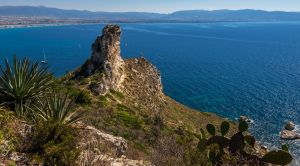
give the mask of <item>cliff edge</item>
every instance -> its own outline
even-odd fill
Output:
[[[124,95],[129,96],[132,101],[139,101],[137,104],[146,106],[155,109],[159,106],[153,104],[154,103],[160,104],[159,103],[164,100],[163,90],[160,73],[157,68],[143,57],[123,60],[121,56],[120,42],[121,36],[121,28],[117,25],[108,25],[104,27],[101,36],[98,36],[92,46],[92,55],[80,68],[75,71],[75,78],[84,77],[89,77],[96,73],[101,73],[99,76],[98,81],[90,84],[88,88],[92,90],[97,95],[105,95],[111,90],[122,92]]]

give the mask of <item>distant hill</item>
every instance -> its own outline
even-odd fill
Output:
[[[82,10],[67,10],[63,9],[51,8],[40,6],[36,7],[30,6],[0,6],[0,16],[6,16],[29,17],[49,17],[63,19],[69,19],[73,18],[84,19],[95,19],[113,21],[140,21],[149,22],[153,21],[160,22],[199,22],[222,21],[300,21],[300,12],[294,12],[272,11],[273,12],[258,10],[252,10],[248,9],[242,10],[215,10],[211,11],[203,10],[196,10],[178,11],[173,13],[167,14],[154,13],[140,12],[94,12]]]
[[[51,8],[40,6],[36,7],[30,6],[0,6],[0,16],[8,16],[29,17],[50,17],[64,19],[72,18],[87,19],[102,19],[109,20],[126,19],[130,20],[145,19],[155,19],[164,16],[163,14],[154,13],[138,12],[94,12],[83,10],[67,10],[63,9]]]
[[[173,20],[181,20],[200,21],[198,20],[207,21],[300,21],[300,12],[290,12],[276,11],[268,12],[270,11],[256,10],[245,9],[243,10],[216,10],[212,11],[200,10],[180,11],[172,13],[166,16],[166,18]]]

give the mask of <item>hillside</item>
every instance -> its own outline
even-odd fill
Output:
[[[160,166],[187,165],[260,165],[268,163],[289,163],[292,159],[291,155],[285,150],[266,152],[268,151],[255,142],[255,138],[247,133],[248,125],[246,121],[242,121],[238,124],[216,115],[191,109],[175,101],[164,94],[160,74],[157,68],[144,58],[122,59],[120,50],[121,28],[117,25],[107,25],[92,45],[92,56],[76,70],[59,79],[55,79],[49,74],[29,74],[24,77],[19,77],[16,82],[9,79],[10,71],[9,67],[3,69],[0,81],[0,101],[5,107],[0,107],[0,123],[2,127],[0,131],[0,164],[9,165],[73,165],[146,166],[155,165]],[[35,65],[31,68],[26,60],[18,62],[14,59],[14,74],[25,73],[26,69],[34,71]],[[13,95],[8,95],[11,86],[5,86],[13,83],[26,85],[13,87],[21,87],[21,93],[16,100]],[[21,81],[32,76],[33,80]],[[29,96],[37,94],[36,98]],[[70,94],[67,97],[61,94]],[[22,70],[18,70],[20,64]],[[5,80],[10,80],[8,84]],[[46,94],[41,94],[42,90]],[[22,94],[26,94],[23,99]]]
[[[198,22],[231,21],[300,21],[300,12],[269,11],[255,10],[248,9],[242,10],[214,10],[210,11],[206,10],[196,10],[178,11],[173,13],[165,14],[158,13],[136,12],[96,12],[76,10],[67,10],[54,8],[50,8],[41,6],[36,7],[30,6],[0,6],[0,16],[5,17],[46,17],[60,19],[79,19],[98,20],[104,22],[108,21],[129,22]]]

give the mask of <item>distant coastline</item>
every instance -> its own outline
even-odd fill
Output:
[[[54,24],[77,23],[204,23],[227,22],[270,22],[293,21],[300,21],[300,12],[272,11],[256,10],[252,9],[230,10],[225,9],[221,10],[184,10],[171,13],[160,13],[138,12],[98,12],[75,10],[69,10],[39,6],[0,6],[0,27],[10,28],[21,27],[26,27],[38,26],[46,24]]]
[[[89,25],[100,24],[98,23],[57,23],[55,24],[35,24],[19,25],[0,25],[0,30],[3,29],[11,29],[26,28],[41,27],[47,27],[62,26],[78,25]]]
[[[62,23],[56,23],[36,24],[17,24],[19,25],[13,24],[9,24],[1,25],[0,23],[0,30],[7,29],[13,29],[26,28],[45,27],[67,26],[76,25],[90,25],[105,24],[109,23],[120,24],[126,23],[127,24],[136,24],[140,23],[145,24],[152,24],[150,23],[157,24],[171,24],[169,23],[179,24],[184,23],[191,24],[196,23],[194,24],[201,23],[207,24],[212,23],[299,23],[300,21],[201,21],[203,22],[197,21],[192,22],[186,21],[187,22],[179,21],[172,21],[174,22],[167,21],[169,22],[163,21],[137,21],[133,22],[119,21],[113,22],[115,21],[109,22],[102,22],[98,21],[100,22],[86,23],[85,22],[79,23],[68,23],[70,22]]]

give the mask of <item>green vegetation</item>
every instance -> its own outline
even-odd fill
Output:
[[[59,123],[67,125],[74,123],[82,118],[83,112],[80,112],[74,111],[74,100],[68,101],[68,95],[66,95],[50,94],[49,96],[45,96],[43,100],[39,100],[37,105],[34,106],[34,110],[33,108],[32,111],[34,117],[34,121],[37,122],[41,120],[42,121],[48,121],[56,123]]]
[[[112,89],[110,89],[111,94],[114,96],[115,96],[120,99],[124,99],[124,95],[120,92],[116,91]]]
[[[228,122],[212,114],[193,111],[179,104],[168,98],[164,101],[154,100],[161,103],[156,103],[155,108],[146,109],[140,105],[139,100],[133,101],[122,93],[112,89],[105,95],[100,95],[88,88],[92,84],[98,84],[104,75],[100,72],[89,78],[82,77],[72,80],[72,73],[60,79],[53,78],[46,68],[41,66],[36,62],[32,63],[26,58],[20,61],[15,57],[12,66],[6,61],[5,68],[1,67],[0,86],[0,104],[6,107],[0,107],[0,154],[7,154],[18,149],[20,144],[24,143],[24,152],[28,153],[39,165],[74,165],[81,151],[77,147],[80,136],[75,122],[81,120],[84,125],[92,125],[99,129],[111,134],[125,138],[128,142],[128,149],[125,154],[128,158],[137,159],[149,159],[151,163],[159,166],[178,165],[187,166],[238,165],[259,165],[267,163],[285,165],[291,162],[292,157],[288,152],[288,147],[284,145],[281,150],[270,152],[262,156],[253,153],[256,142],[254,137],[247,133],[248,127],[247,122],[240,122],[238,126],[232,122]],[[18,125],[25,124],[32,124],[29,139],[19,141],[19,137],[16,133]],[[83,116],[82,107],[87,115]],[[207,123],[219,124],[217,126]],[[206,131],[202,130],[206,126]]]
[[[79,153],[78,149],[76,147],[77,138],[75,130],[69,125],[81,119],[83,114],[77,111],[74,111],[74,105],[75,99],[70,100],[68,95],[57,94],[50,91],[55,91],[53,84],[55,81],[51,74],[48,72],[47,67],[40,66],[38,62],[31,63],[27,57],[19,61],[15,56],[12,65],[9,64],[8,60],[5,61],[5,69],[1,65],[0,88],[0,104],[6,106],[8,109],[0,108],[0,123],[1,127],[0,132],[0,143],[1,153],[9,153],[16,150],[15,146],[19,145],[18,140],[19,136],[16,135],[16,131],[20,121],[15,117],[13,112],[28,123],[33,123],[33,132],[30,140],[26,140],[24,143],[24,150],[30,144],[30,152],[36,154],[41,158],[41,162],[45,165],[73,165]],[[77,96],[77,102],[82,103],[88,103],[87,95],[82,93]],[[2,145],[5,140],[6,143]]]
[[[89,104],[91,103],[91,99],[89,93],[85,91],[81,91],[80,93],[74,96],[75,98],[75,103],[78,104],[84,105],[85,104]]]
[[[138,129],[142,128],[143,122],[136,116],[129,112],[125,111],[117,111],[117,119],[126,126],[133,129]]]
[[[31,148],[31,153],[36,153],[42,158],[44,165],[60,165],[64,166],[73,165],[75,161],[79,154],[79,150],[76,147],[76,131],[72,128],[61,123],[50,121],[43,122],[39,122],[35,127],[35,131],[33,137],[33,142]]]
[[[207,132],[212,136],[208,140],[203,129],[201,129],[201,132],[198,145],[198,149],[201,151],[207,150],[209,155],[208,156],[209,160],[215,165],[221,164],[222,165],[236,165],[240,164],[245,165],[254,165],[258,164],[261,165],[267,163],[279,165],[286,165],[292,162],[292,156],[288,152],[288,147],[285,145],[281,146],[283,150],[273,151],[266,153],[262,158],[258,156],[249,154],[245,150],[246,144],[252,148],[254,148],[255,144],[255,139],[253,136],[243,134],[247,131],[248,127],[247,122],[243,121],[240,122],[238,127],[239,131],[230,138],[225,137],[229,130],[229,123],[225,121],[220,125],[221,131],[221,136],[215,134],[215,126],[211,124],[207,124]]]
[[[17,137],[15,136],[13,132],[14,129],[13,129],[8,126],[15,125],[14,122],[13,116],[14,116],[13,112],[11,112],[7,111],[4,107],[0,107],[0,127],[1,125],[0,132],[0,155],[2,154],[6,154],[16,149],[16,145],[18,141]]]
[[[33,101],[38,97],[42,96],[49,89],[52,82],[52,75],[48,72],[47,67],[40,66],[38,62],[32,63],[26,58],[19,60],[15,57],[14,57],[12,65],[9,64],[8,60],[5,60],[5,69],[1,65],[0,90],[0,101],[1,103],[10,107],[14,109],[18,115],[25,115],[25,105]]]
[[[106,96],[100,95],[98,98],[98,99],[100,106],[104,107],[108,107],[109,105],[109,101],[107,97]]]

